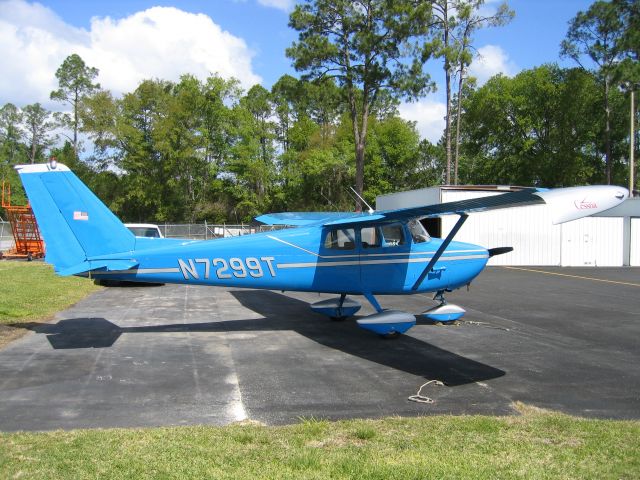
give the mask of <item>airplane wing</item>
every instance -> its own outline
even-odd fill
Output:
[[[365,222],[378,222],[431,217],[454,214],[464,214],[512,207],[542,204],[549,204],[553,224],[562,223],[598,213],[615,207],[628,197],[628,189],[616,186],[583,186],[554,189],[527,188],[520,191],[491,196],[444,203],[369,213],[335,212],[290,212],[264,215],[255,219],[262,222],[273,225],[291,225],[298,226],[320,224],[326,226],[355,224]]]
[[[539,204],[549,204],[553,224],[558,224],[577,219],[607,210],[618,205],[629,196],[628,190],[622,187],[614,186],[598,186],[587,186],[552,189],[545,189],[529,188],[519,191],[490,196],[419,207],[395,210],[387,212],[377,212],[389,219],[405,219],[419,217],[431,217],[452,214],[464,214],[506,208]]]
[[[533,188],[529,188],[520,191],[463,200],[403,209],[389,211],[384,213],[387,218],[402,219],[414,217],[433,217],[443,215],[484,211],[502,208],[506,208],[544,203],[541,197],[536,195],[537,189]]]
[[[256,217],[255,220],[268,225],[278,225],[301,226],[316,224],[322,224],[326,222],[330,222],[342,218],[352,217],[356,215],[352,212],[283,212],[277,213],[266,214]]]

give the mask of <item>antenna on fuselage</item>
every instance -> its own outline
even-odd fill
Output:
[[[325,195],[321,192],[319,192],[322,197],[326,200],[331,207],[332,208],[337,211],[339,210],[335,204]]]
[[[353,187],[349,186],[349,187],[358,198],[367,206],[369,210],[368,211],[369,214],[373,214],[375,211],[366,201],[363,197],[359,195],[355,189]]]

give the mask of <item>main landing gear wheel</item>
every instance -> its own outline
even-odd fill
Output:
[[[391,340],[396,339],[400,337],[401,333],[396,331],[395,331],[384,334],[381,334],[380,337],[386,340]]]
[[[361,307],[360,303],[350,298],[347,298],[346,294],[342,294],[339,298],[332,298],[316,302],[310,305],[310,307],[313,311],[327,316],[334,321],[342,321],[354,315]]]
[[[384,310],[382,312],[358,319],[357,323],[360,327],[377,334],[381,337],[387,339],[396,338],[416,324],[415,316],[406,312],[394,310]]]

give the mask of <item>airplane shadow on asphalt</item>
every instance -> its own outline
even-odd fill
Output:
[[[187,323],[134,327],[121,327],[104,318],[78,318],[62,320],[54,324],[33,324],[25,326],[37,333],[45,334],[53,349],[110,348],[123,333],[220,332],[293,331],[329,348],[385,366],[429,379],[438,378],[449,386],[456,386],[493,379],[505,375],[504,371],[437,347],[408,335],[402,335],[394,340],[382,340],[362,330],[354,321],[332,322],[324,316],[311,312],[306,302],[270,291],[239,290],[230,292],[243,306],[263,316],[264,318],[195,323]]]

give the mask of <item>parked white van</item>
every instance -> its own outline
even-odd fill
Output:
[[[155,238],[165,238],[160,230],[158,225],[154,224],[138,223],[126,223],[125,225],[134,235],[138,237]]]

